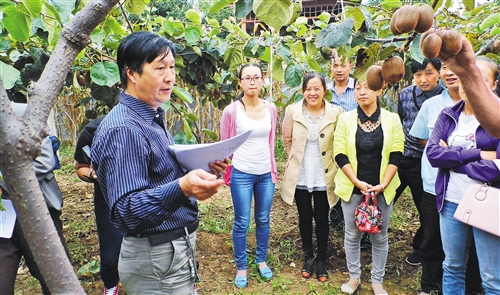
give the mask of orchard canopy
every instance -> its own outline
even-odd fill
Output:
[[[389,23],[394,12],[403,5],[427,3],[434,7],[436,27],[454,28],[466,35],[476,49],[498,61],[499,42],[494,46],[500,32],[500,8],[498,0],[475,5],[473,1],[421,1],[377,0],[345,2],[337,1],[336,10],[323,12],[313,19],[301,15],[301,1],[283,0],[250,1],[238,0],[188,0],[164,1],[129,0],[118,3],[90,34],[90,43],[76,57],[66,78],[59,97],[71,97],[72,105],[85,110],[73,120],[79,125],[109,110],[118,91],[119,75],[115,57],[119,42],[131,32],[141,30],[154,31],[176,42],[178,55],[176,61],[178,76],[174,99],[165,107],[178,113],[182,129],[176,140],[192,142],[204,131],[213,141],[217,139],[215,124],[200,130],[199,115],[191,109],[211,103],[215,109],[221,109],[237,96],[237,67],[252,60],[262,63],[269,79],[267,91],[263,96],[271,98],[280,106],[301,98],[299,88],[304,74],[313,70],[328,75],[330,50],[334,47],[341,55],[356,58],[355,77],[362,78],[370,65],[394,55],[402,57],[408,66],[412,58],[419,61],[424,58],[419,47],[420,34],[412,32],[397,36],[391,34]],[[21,101],[25,99],[30,84],[38,80],[60,36],[62,26],[84,7],[87,1],[44,0],[28,0],[22,1],[0,0],[0,52],[1,78],[11,100]],[[252,12],[260,22],[250,30],[246,30],[243,21]],[[406,82],[412,78],[407,70]],[[68,114],[76,113],[69,107]]]

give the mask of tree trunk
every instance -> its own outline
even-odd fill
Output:
[[[49,214],[35,175],[32,162],[38,156],[42,139],[48,135],[46,122],[51,109],[57,98],[73,61],[79,52],[90,43],[89,35],[92,31],[105,17],[113,7],[117,4],[118,0],[95,0],[88,2],[84,9],[75,15],[72,21],[64,26],[55,49],[48,62],[40,78],[29,91],[29,103],[24,117],[16,119],[12,111],[7,94],[0,78],[0,137],[3,141],[0,147],[0,166],[9,194],[17,213],[17,220],[21,227],[38,266],[52,294],[85,294],[71,264],[66,255]]]

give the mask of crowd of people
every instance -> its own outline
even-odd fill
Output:
[[[454,219],[453,215],[468,185],[481,182],[500,188],[500,145],[499,122],[500,100],[494,91],[498,84],[499,66],[489,58],[475,57],[469,42],[464,39],[462,51],[455,56],[413,61],[411,67],[415,84],[400,91],[397,113],[382,108],[380,100],[382,90],[372,91],[364,80],[348,77],[354,65],[350,59],[334,54],[331,61],[332,83],[319,73],[306,74],[302,84],[303,99],[287,106],[284,113],[281,132],[287,159],[281,195],[284,202],[296,205],[303,257],[300,275],[307,279],[315,274],[320,283],[328,281],[327,252],[331,222],[343,223],[346,266],[349,276],[339,289],[344,293],[354,295],[362,281],[360,254],[364,234],[355,225],[354,211],[368,193],[374,195],[384,223],[380,232],[369,236],[372,255],[370,282],[375,295],[388,294],[383,284],[388,253],[388,232],[392,210],[404,190],[409,186],[421,223],[413,239],[413,250],[406,259],[407,264],[422,266],[420,294],[500,294],[500,237]],[[254,263],[262,279],[271,280],[274,274],[267,260],[270,232],[271,209],[279,176],[275,156],[275,145],[279,119],[276,105],[261,97],[265,74],[259,64],[249,63],[239,69],[238,82],[241,92],[234,102],[224,108],[220,124],[220,140],[228,139],[253,129],[250,137],[227,159],[221,159],[209,165],[211,171],[182,169],[170,146],[175,143],[163,120],[165,111],[161,106],[170,99],[175,80],[175,45],[156,33],[138,32],[125,37],[118,49],[117,60],[123,90],[115,107],[105,116],[92,121],[80,134],[75,153],[77,175],[83,180],[94,184],[94,207],[100,247],[100,273],[105,287],[104,294],[118,294],[119,281],[128,294],[197,294],[196,284],[199,280],[196,253],[199,201],[212,197],[224,183],[230,186],[234,216],[232,235],[235,265],[234,286],[244,289],[248,284],[248,254],[247,237],[253,204],[256,242]],[[21,256],[25,257],[31,272],[41,282],[44,295],[50,293],[23,243],[22,229],[16,228],[11,239],[0,238],[0,294],[13,294],[15,272]],[[41,182],[55,167],[50,155],[43,154],[33,162]],[[62,201],[46,201],[64,245],[60,216]],[[332,91],[332,101],[326,99],[328,91]]]

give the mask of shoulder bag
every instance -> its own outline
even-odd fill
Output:
[[[462,222],[500,237],[500,189],[491,186],[487,184],[474,183],[469,186],[465,192],[454,214],[454,218]]]

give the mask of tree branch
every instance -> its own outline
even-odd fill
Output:
[[[477,56],[478,56],[485,53],[486,50],[490,48],[493,44],[499,37],[500,35],[495,35],[487,44],[479,49],[475,54]]]
[[[381,39],[365,38],[366,41],[375,42],[385,43],[396,42],[404,41],[409,40],[407,39],[412,37],[394,37],[396,38],[388,39]]]

